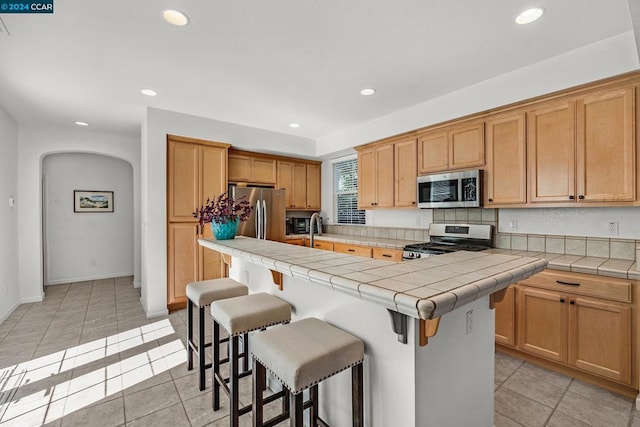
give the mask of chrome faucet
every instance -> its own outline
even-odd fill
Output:
[[[309,237],[310,241],[310,247],[314,248],[314,223],[318,223],[318,235],[322,235],[322,223],[320,217],[318,213],[313,213],[310,219],[309,223],[310,233]]]

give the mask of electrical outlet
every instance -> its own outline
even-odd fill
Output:
[[[619,223],[614,221],[610,221],[609,223],[608,221],[608,235],[618,235],[619,233]]]
[[[249,284],[249,272],[248,270],[244,270],[243,273],[243,283],[248,286]]]
[[[518,221],[516,218],[515,220],[511,220],[509,223],[509,230],[512,231],[517,231],[518,229]]]
[[[466,334],[469,335],[472,333],[473,327],[473,310],[469,310],[466,314]]]

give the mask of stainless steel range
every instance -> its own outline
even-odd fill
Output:
[[[492,225],[464,224],[431,224],[429,230],[430,242],[407,245],[403,248],[403,260],[410,260],[444,254],[462,250],[471,251],[481,251],[492,247]]]

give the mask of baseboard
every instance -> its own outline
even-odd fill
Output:
[[[636,410],[640,410],[640,394],[636,399]]]
[[[147,318],[150,319],[158,317],[168,316],[169,312],[166,308],[164,309],[153,311],[149,311],[147,310],[147,306],[145,302],[143,297],[141,295],[140,300],[140,302],[145,312]]]
[[[71,278],[51,280],[47,281],[47,285],[52,285],[67,284],[71,283],[88,281],[93,280],[108,279],[127,276],[133,276],[133,272],[123,272],[119,273],[110,273],[98,275],[87,276],[83,276]]]
[[[21,304],[28,303],[32,303],[41,302],[45,299],[44,298],[45,295],[43,291],[39,296],[22,297],[20,301]]]
[[[3,312],[0,316],[0,323],[4,322],[11,314],[21,303],[20,300],[16,300],[12,306],[4,313]]]
[[[134,281],[133,284],[134,288],[140,288],[141,286],[141,282],[139,281]]]

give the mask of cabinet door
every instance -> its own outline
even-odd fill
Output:
[[[233,154],[228,154],[228,180],[234,182],[252,182],[252,161],[251,157],[245,155]]]
[[[578,201],[635,201],[634,101],[633,88],[626,88],[590,96],[578,102],[577,169],[577,187]]]
[[[405,141],[394,143],[395,157],[395,195],[394,206],[399,207],[416,207],[417,179],[417,142],[415,138]]]
[[[306,164],[306,186],[307,208],[319,210],[321,209],[321,166],[314,164]]]
[[[372,251],[372,257],[376,259],[389,260],[387,261],[402,262],[402,257],[403,251],[398,249],[389,249],[374,247]]]
[[[350,244],[346,243],[339,243],[337,242],[333,244],[333,250],[336,252],[352,255],[360,256],[365,257],[372,257],[372,247],[367,246]]]
[[[358,209],[370,209],[375,205],[376,177],[376,162],[375,153],[373,148],[369,148],[358,152]]]
[[[629,306],[582,297],[573,297],[570,302],[569,315],[569,363],[578,368],[615,380],[631,384],[631,310]]]
[[[277,161],[277,182],[276,187],[278,188],[285,189],[285,202],[286,208],[293,208],[293,163],[291,162]]]
[[[276,184],[276,160],[272,159],[258,158],[252,158],[252,171],[253,173],[252,182],[259,183],[272,184]]]
[[[197,145],[169,140],[168,169],[168,221],[184,221],[193,222],[194,220],[192,213],[200,206],[199,179],[199,146]]]
[[[575,102],[565,102],[554,106],[544,107],[530,111],[527,118],[528,128],[528,138],[529,202],[567,202],[575,199],[575,149],[576,145],[575,130]]]
[[[204,204],[207,199],[215,197],[227,190],[227,148],[200,146],[200,166],[201,200]],[[225,269],[220,253],[212,250],[203,248],[198,245],[199,259],[199,280],[204,280],[224,277]],[[203,237],[208,238],[213,238],[210,226],[206,225],[201,231]]]
[[[449,166],[449,159],[448,136],[447,131],[438,131],[436,132],[426,133],[420,136],[418,140],[418,174],[425,174],[447,170]]]
[[[511,286],[507,289],[503,300],[495,304],[495,342],[511,346],[515,346],[515,315],[516,311],[515,298],[515,287]]]
[[[200,268],[199,263],[198,227],[198,223],[171,223],[168,227],[168,243],[169,247],[168,260],[168,304],[183,303],[186,301],[186,284],[192,282],[199,280],[199,272]]]
[[[387,144],[376,148],[376,169],[375,173],[376,181],[376,194],[375,207],[392,207],[394,203],[394,148],[393,144]]]
[[[486,192],[487,205],[506,204],[524,204],[526,200],[526,157],[525,134],[525,117],[522,112],[514,115],[506,117],[491,119],[486,122],[486,128],[487,138],[486,142],[487,160],[487,166],[485,170]]]
[[[307,166],[302,163],[293,163],[293,178],[292,182],[293,186],[292,199],[292,203],[293,207],[303,209],[307,207]]]
[[[517,340],[519,349],[551,360],[567,363],[567,341],[566,308],[565,299],[558,292],[536,290],[518,286],[517,290],[518,300],[518,333]]]
[[[484,123],[477,123],[470,125],[465,125],[453,128],[449,133],[449,169],[459,169],[483,166],[485,164],[484,153]]]

